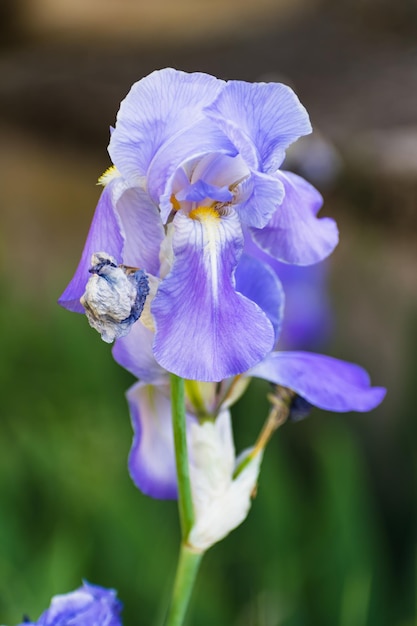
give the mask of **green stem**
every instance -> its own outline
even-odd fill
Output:
[[[166,626],[182,626],[198,571],[203,554],[195,551],[185,544],[181,544],[180,552],[176,575],[171,604],[167,619]]]
[[[194,513],[191,490],[186,433],[185,408],[185,387],[183,379],[171,373],[171,388],[172,418],[178,486],[178,504],[181,527],[182,540],[172,598],[166,626],[182,626],[202,556],[202,554],[192,549],[186,542],[194,522]]]
[[[170,375],[171,385],[172,419],[178,484],[178,502],[181,530],[183,542],[187,540],[190,531],[194,523],[194,514],[190,481],[187,444],[186,437],[185,408],[184,380],[173,374]]]

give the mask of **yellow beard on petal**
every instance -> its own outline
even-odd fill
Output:
[[[120,173],[117,169],[116,166],[112,165],[104,171],[102,175],[98,178],[97,185],[101,185],[104,187],[112,180],[116,178],[120,177]]]
[[[220,218],[218,211],[212,207],[208,206],[201,206],[194,209],[188,214],[191,219],[197,220],[201,222],[206,221],[219,220]]]

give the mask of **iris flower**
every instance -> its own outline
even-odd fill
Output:
[[[291,390],[294,394],[290,417],[296,419],[304,412],[313,406],[335,412],[353,411],[364,412],[374,409],[381,402],[385,394],[385,389],[381,387],[371,387],[368,373],[360,366],[324,355],[300,351],[272,351],[260,362],[243,374],[227,378],[219,383],[185,380],[187,430],[208,420],[215,421],[219,415],[229,412],[230,406],[241,396],[252,377],[258,377]],[[145,494],[158,498],[176,498],[177,493],[168,372],[156,361],[152,349],[155,334],[139,320],[132,328],[130,334],[116,341],[113,350],[115,360],[139,379],[127,393],[134,434],[134,438],[129,460],[129,471],[134,482]],[[270,316],[279,334],[283,314],[277,317],[274,303],[264,302],[264,308]],[[255,300],[265,290],[247,273],[247,285],[256,286],[247,295]],[[193,453],[190,446],[191,465]],[[233,471],[228,474],[231,481]]]
[[[166,69],[154,72],[134,85],[121,105],[110,141],[109,152],[114,165],[100,180],[104,185],[76,274],[59,300],[62,305],[73,311],[84,312],[80,299],[88,303],[89,288],[85,294],[90,272],[100,274],[91,259],[104,254],[116,268],[140,268],[150,282],[146,304],[132,296],[132,311],[104,313],[104,321],[110,316],[112,326],[101,334],[105,340],[121,337],[137,326],[137,311],[143,306],[152,340],[152,352],[157,365],[184,378],[205,381],[219,381],[243,373],[262,361],[275,345],[282,290],[279,282],[261,256],[265,253],[285,263],[304,265],[316,263],[330,254],[339,240],[334,220],[316,217],[322,203],[321,195],[308,183],[294,174],[280,170],[288,146],[298,138],[312,131],[307,113],[290,87],[276,83],[225,82],[203,73],[188,73]],[[107,274],[103,280],[116,285],[116,278]],[[102,319],[89,321],[102,330]],[[244,254],[248,241],[252,247],[251,256]],[[262,293],[255,284],[269,285]],[[134,349],[142,350],[139,342]]]
[[[283,388],[290,399],[289,418],[296,420],[307,415],[313,405],[324,409],[338,412],[371,410],[381,402],[385,394],[385,388],[371,387],[368,374],[359,366],[326,356],[307,352],[272,352],[262,361],[245,374],[229,378],[219,384],[185,380],[187,445],[189,451],[190,479],[195,521],[187,541],[196,551],[204,551],[225,536],[246,518],[257,481],[263,454],[263,446],[250,448],[236,457],[231,424],[230,406],[242,395],[252,377],[263,378]],[[134,433],[134,437],[128,463],[130,474],[136,486],[144,493],[154,498],[173,499],[177,498],[177,487],[169,381],[168,374],[156,362],[152,363],[151,340],[144,341],[148,330],[139,322],[128,336],[117,341],[113,352],[117,361],[136,375],[146,376],[128,390],[127,395]],[[141,352],[131,350],[130,345],[134,342],[133,333],[142,333],[140,339],[145,349]]]
[[[271,268],[278,277],[285,293],[285,314],[279,339],[281,349],[320,351],[331,336],[334,329],[332,309],[327,287],[329,270],[329,262],[327,261],[307,266],[299,266],[280,262],[262,251],[251,240],[245,238],[245,254],[253,255]]]
[[[117,598],[114,590],[101,587],[84,582],[82,586],[76,590],[67,594],[57,595],[52,598],[50,606],[39,618],[36,622],[27,620],[19,626],[65,626],[69,625],[76,626],[122,626],[120,614],[123,605]]]

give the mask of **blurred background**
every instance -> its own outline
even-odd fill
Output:
[[[191,626],[409,626],[417,624],[416,442],[417,302],[417,5],[414,0],[203,0],[71,0],[2,0],[0,7],[0,247],[1,325],[0,376],[0,622],[11,626],[27,615],[36,620],[53,595],[79,587],[81,579],[117,589],[125,605],[124,624],[161,625],[174,574],[179,534],[175,504],[151,500],[136,491],[125,468],[132,435],[124,393],[134,380],[113,362],[109,349],[81,316],[60,309],[55,303],[76,267],[98,196],[97,177],[110,165],[105,146],[120,102],[133,82],[155,69],[170,65],[187,71],[202,70],[226,79],[277,80],[291,84],[309,111],[316,133],[291,149],[287,165],[313,182],[325,196],[323,214],[337,218],[342,240],[326,269],[321,303],[331,309],[332,332],[302,338],[290,347],[314,349],[363,365],[371,372],[373,383],[389,387],[384,405],[369,414],[333,415],[315,410],[308,420],[281,428],[267,450],[257,496],[247,522],[205,556],[188,620]],[[264,383],[252,383],[248,394],[233,410],[238,450],[253,443],[267,411]],[[308,280],[301,281],[292,306],[293,314],[311,306]]]

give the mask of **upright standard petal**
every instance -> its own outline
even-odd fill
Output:
[[[276,210],[269,223],[263,229],[251,228],[250,230],[255,241],[261,248],[273,257],[283,262],[299,265],[308,265],[316,263],[327,257],[334,249],[338,242],[338,230],[333,218],[317,218],[317,214],[321,207],[323,200],[321,195],[315,188],[302,178],[292,173],[279,171],[275,176],[284,184],[285,194],[283,202]]]
[[[175,499],[177,495],[177,485],[173,437],[171,421],[171,405],[168,384],[166,388],[138,383],[128,390],[127,395],[134,434],[133,442],[128,461],[129,472],[134,483],[143,493],[154,498],[165,499]]]
[[[247,375],[263,378],[279,385],[290,388],[310,403],[320,408],[337,412],[356,411],[363,412],[371,410],[381,403],[387,391],[383,387],[370,387],[370,378],[366,371],[358,365],[346,362],[327,356],[304,352],[277,352],[269,355],[264,360],[249,371]]]
[[[241,81],[229,81],[216,98],[205,110],[207,116],[214,120],[229,138],[250,167],[265,172],[274,172],[281,164],[284,158],[286,148],[298,138],[311,132],[311,127],[308,114],[290,87],[279,83],[249,83]]]
[[[199,180],[203,180],[207,183],[218,187],[227,186],[233,186],[250,175],[250,171],[247,165],[240,155],[234,156],[230,156],[221,152],[214,152],[204,156],[196,162],[188,161],[184,166],[185,171],[187,171],[189,179],[194,183]]]
[[[99,200],[90,228],[80,261],[76,271],[72,279],[58,301],[60,305],[72,311],[83,313],[84,309],[80,302],[80,298],[84,293],[86,285],[90,277],[89,270],[91,263],[92,254],[102,251],[115,258],[118,263],[122,263],[122,253],[124,242],[119,221],[114,209],[112,194],[113,183],[110,183],[103,191]]]
[[[202,154],[213,148],[210,133],[199,125],[203,117],[202,109],[212,101],[223,87],[224,83],[212,76],[201,73],[187,73],[169,68],[153,72],[135,84],[122,102],[117,117],[116,127],[112,134],[109,147],[110,156],[124,177],[132,180],[142,176],[147,176],[153,161],[159,152],[161,161],[154,174],[157,180],[149,181],[154,196],[160,194],[163,183],[181,162],[194,153]],[[170,172],[163,171],[169,166]],[[154,194],[156,186],[159,192]],[[168,153],[162,154],[169,147]]]
[[[237,154],[237,150],[229,140],[211,120],[203,119],[174,136],[162,146],[156,154],[149,167],[147,179],[147,189],[156,202],[167,190],[170,178],[177,168],[186,161],[203,158],[207,154],[221,152],[232,157]]]
[[[162,367],[184,378],[205,381],[219,381],[243,372],[259,361],[271,350],[274,343],[274,331],[271,323],[265,314],[255,303],[236,292],[233,275],[242,251],[243,239],[238,218],[234,210],[221,215],[209,207],[202,207],[191,212],[189,216],[178,212],[174,221],[175,231],[173,240],[174,264],[170,273],[161,283],[151,309],[155,319],[156,329],[154,352],[156,359]]]

